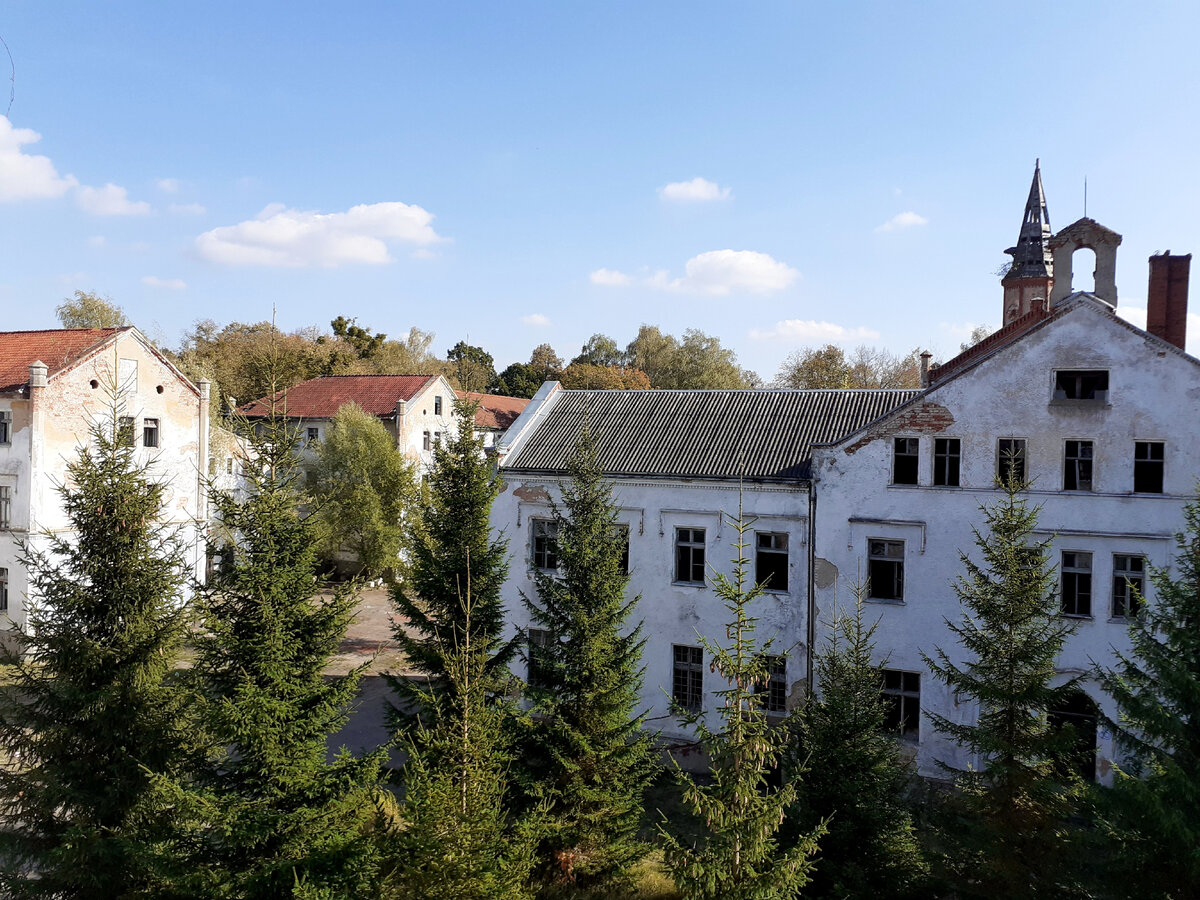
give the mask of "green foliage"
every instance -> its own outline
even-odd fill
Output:
[[[480,347],[468,344],[464,341],[460,341],[447,352],[447,359],[452,365],[453,377],[457,380],[459,388],[464,391],[479,392],[486,391],[488,386],[497,379],[493,357]]]
[[[1185,898],[1200,897],[1200,579],[1200,502],[1194,500],[1185,507],[1186,531],[1177,535],[1176,578],[1164,570],[1151,570],[1154,596],[1144,599],[1129,628],[1133,654],[1118,653],[1118,668],[1100,673],[1105,690],[1113,696],[1119,710],[1118,739],[1125,756],[1125,770],[1116,771],[1113,787],[1103,798],[1103,818],[1112,849],[1107,852],[1111,871],[1130,896]]]
[[[101,297],[98,293],[76,290],[72,298],[67,298],[54,309],[62,327],[68,329],[94,329],[126,327],[130,324],[121,307],[109,297]]]
[[[534,623],[554,635],[549,647],[537,648],[531,664],[537,676],[527,688],[533,716],[533,735],[525,756],[530,779],[549,794],[557,827],[543,847],[544,866],[581,886],[610,883],[643,857],[648,848],[636,838],[642,817],[645,791],[657,767],[651,739],[641,728],[644,716],[635,712],[642,686],[641,652],[644,643],[640,624],[626,633],[626,623],[639,598],[625,599],[629,576],[621,567],[628,545],[628,529],[617,525],[613,495],[599,468],[593,436],[585,430],[568,465],[570,481],[562,485],[562,506],[553,506],[558,572],[536,574],[536,598],[522,597]]]
[[[524,817],[509,816],[504,807],[511,757],[505,724],[512,711],[491,696],[494,677],[489,670],[492,642],[473,643],[473,600],[470,582],[465,583],[460,606],[461,632],[437,633],[434,646],[449,691],[421,690],[424,728],[413,733],[403,774],[405,793],[398,829],[390,843],[394,866],[385,896],[416,900],[522,900],[532,895],[529,885],[545,810],[540,805]]]
[[[500,590],[507,573],[506,541],[491,536],[489,513],[500,486],[473,430],[475,404],[456,400],[457,435],[451,441],[433,447],[434,465],[426,479],[420,514],[412,528],[410,570],[390,594],[400,622],[393,630],[394,638],[407,657],[408,667],[435,682],[443,680],[443,642],[464,644],[469,636],[472,647],[489,655],[488,668],[498,690],[515,647],[501,638],[505,622]],[[423,697],[412,694],[408,679],[390,678],[395,690],[420,703]],[[470,622],[465,621],[460,596],[469,584],[474,606]]]
[[[830,624],[829,637],[814,659],[820,695],[811,697],[795,718],[796,745],[790,752],[793,767],[810,763],[799,785],[796,804],[790,816],[796,828],[811,830],[828,821],[828,831],[821,841],[820,859],[811,884],[814,897],[908,897],[924,895],[927,869],[904,798],[908,783],[907,765],[901,760],[896,738],[884,732],[886,705],[881,691],[882,669],[873,661],[877,623],[864,624],[862,600],[866,586],[857,585],[854,613],[837,615]]]
[[[369,329],[358,326],[356,318],[347,318],[340,315],[330,322],[334,337],[351,345],[357,353],[360,359],[368,359],[376,355],[384,344],[387,336],[383,333],[372,334]]]
[[[773,382],[776,387],[795,389],[896,389],[920,387],[920,349],[915,349],[904,355],[897,355],[885,349],[861,345],[848,354],[841,348],[831,343],[819,348],[808,348],[792,352],[781,365]]]
[[[322,551],[330,559],[342,548],[353,552],[367,575],[390,574],[397,568],[404,531],[404,519],[416,502],[418,490],[413,465],[404,459],[397,449],[393,438],[379,419],[352,403],[341,407],[326,429],[324,439],[316,445],[317,460],[309,474],[310,489],[316,504],[316,516],[321,526]]]
[[[327,760],[326,740],[341,728],[357,691],[361,668],[338,680],[322,675],[356,611],[356,593],[345,585],[322,597],[315,577],[317,560],[314,525],[300,517],[296,437],[282,418],[273,416],[248,435],[251,450],[243,465],[249,488],[245,499],[214,491],[212,499],[218,517],[236,543],[234,563],[205,586],[196,600],[200,623],[190,681],[196,698],[196,727],[205,739],[207,753],[193,760],[184,779],[162,780],[161,789],[175,807],[176,822],[162,843],[163,892],[189,897],[288,898],[302,884],[302,896],[372,897],[377,861],[369,830],[386,750],[355,758],[344,750],[331,762]]]
[[[961,895],[992,897],[1063,897],[1071,894],[1067,818],[1074,809],[1069,773],[1056,763],[1071,737],[1052,730],[1047,715],[1075,685],[1075,679],[1058,688],[1051,688],[1061,647],[1073,627],[1061,617],[1047,543],[1032,540],[1039,508],[1029,508],[1021,494],[1026,486],[1010,479],[997,503],[980,507],[988,530],[973,529],[982,561],[959,554],[966,571],[954,586],[965,612],[960,623],[946,622],[968,658],[961,663],[941,648],[923,658],[933,674],[952,691],[979,704],[978,722],[957,722],[927,711],[934,726],[984,762],[982,770],[948,770],[956,777],[961,822],[946,838],[955,851],[950,867]]]
[[[604,367],[621,366],[625,364],[625,356],[612,338],[599,332],[592,335],[582,347],[580,354],[571,360],[571,364],[584,364]]]
[[[543,373],[539,372],[534,366],[526,363],[513,363],[503,370],[488,388],[488,392],[507,396],[526,398],[532,398],[544,382]]]
[[[690,847],[662,828],[666,864],[684,899],[772,900],[797,897],[809,880],[823,823],[782,849],[776,836],[787,810],[796,803],[798,774],[784,771],[779,789],[767,789],[767,775],[778,766],[789,738],[787,729],[771,725],[762,707],[766,695],[760,690],[770,682],[771,639],[760,643],[756,636],[756,620],[748,610],[764,589],[749,576],[748,537],[754,524],[743,519],[740,508],[738,518],[728,522],[738,535],[732,578],[721,573],[713,574],[714,589],[732,618],[725,627],[728,643],[722,644],[700,637],[701,643],[713,659],[711,669],[729,685],[715,693],[722,699],[717,711],[721,725],[714,731],[701,714],[675,709],[695,730],[700,744],[711,758],[711,785],[676,769],[684,791],[684,804],[705,822],[707,834],[700,846]]]
[[[559,380],[565,389],[616,390],[645,390],[650,388],[650,383],[645,373],[633,368],[618,366],[600,366],[587,363],[573,362],[559,374]]]
[[[4,897],[110,898],[133,895],[145,886],[148,868],[143,837],[145,826],[159,812],[146,769],[168,773],[180,757],[179,702],[168,681],[183,634],[181,588],[187,563],[176,534],[162,525],[165,488],[117,434],[120,406],[115,403],[111,417],[91,429],[90,441],[68,465],[68,478],[58,489],[70,529],[32,538],[21,550],[31,580],[26,624],[3,654],[10,682],[0,696],[0,890]]]

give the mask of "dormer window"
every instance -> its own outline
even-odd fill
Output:
[[[1056,370],[1055,375],[1054,401],[1093,401],[1101,403],[1108,402],[1108,372],[1104,370]]]

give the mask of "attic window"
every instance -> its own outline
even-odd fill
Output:
[[[164,388],[161,384],[156,386],[156,391],[158,394],[162,394],[164,392]]]
[[[91,389],[95,390],[99,387],[99,383],[97,379],[93,379],[89,382]]]
[[[1108,398],[1108,372],[1104,370],[1055,370],[1054,401],[1090,401],[1105,403]]]

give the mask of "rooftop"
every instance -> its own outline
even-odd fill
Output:
[[[0,332],[0,393],[11,393],[21,389],[29,383],[29,365],[40,360],[48,366],[48,372],[52,375],[84,357],[93,349],[113,335],[125,329],[60,329],[29,331]]]
[[[410,400],[438,376],[429,375],[335,375],[314,378],[277,393],[274,398],[289,418],[332,418],[343,405],[353,402],[369,413],[380,417],[394,416],[397,402]],[[271,397],[264,397],[242,406],[239,411],[251,418],[267,416],[270,411]]]
[[[474,392],[458,391],[459,398],[478,402],[478,407],[475,417],[475,425],[480,428],[507,430],[529,403],[528,399]]]

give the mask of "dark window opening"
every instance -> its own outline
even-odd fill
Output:
[[[630,549],[629,526],[621,524],[615,526],[615,532],[621,546],[621,554],[619,562],[619,571],[621,575],[629,575],[629,559]]]
[[[900,601],[904,596],[904,542],[875,539],[870,539],[869,544],[869,597],[875,599],[893,600]]]
[[[914,741],[919,740],[920,702],[920,674],[911,672],[886,669],[882,671],[882,691],[885,702],[884,728],[887,732],[898,735],[905,739]]]
[[[0,612],[8,612],[8,582],[9,574],[7,568],[0,568]]]
[[[159,420],[155,418],[147,418],[143,420],[143,447],[157,448],[159,445]]]
[[[545,629],[529,628],[527,634],[527,685],[531,687],[546,687],[550,683],[546,671],[545,649],[553,644],[553,637],[551,632]]]
[[[1112,617],[1117,618],[1136,617],[1145,588],[1145,558],[1138,555],[1114,555],[1113,564]]]
[[[765,657],[766,680],[757,687],[757,691],[766,695],[763,700],[763,709],[769,714],[781,714],[786,712],[787,690],[786,657],[773,655]]]
[[[1164,444],[1160,442],[1146,442],[1140,441],[1135,443],[1134,480],[1134,491],[1140,493],[1162,493],[1164,482]]]
[[[1066,441],[1064,463],[1064,476],[1063,489],[1071,491],[1091,491],[1093,487],[1093,475],[1094,447],[1092,441]]]
[[[306,432],[306,439],[308,443],[318,442],[320,433],[318,427],[307,427]]]
[[[1064,615],[1086,617],[1091,615],[1092,573],[1092,554],[1084,552],[1064,551],[1062,555],[1061,578],[1062,598],[1062,611]]]
[[[434,401],[434,415],[438,416],[442,415],[443,408],[442,397],[440,396],[435,396]]]
[[[557,568],[557,562],[556,549],[557,525],[554,521],[545,519],[533,519],[532,524],[533,533],[532,548],[532,561],[535,568],[546,570],[553,570]]]
[[[895,438],[894,444],[893,483],[913,485],[918,483],[919,438]]]
[[[684,645],[673,645],[673,674],[672,697],[679,706],[693,712],[700,711],[703,703],[703,648]]]
[[[1051,730],[1056,733],[1069,732],[1069,739],[1058,755],[1056,766],[1061,773],[1075,775],[1090,783],[1096,781],[1096,747],[1098,716],[1097,705],[1082,691],[1077,689],[1072,691],[1054,708],[1049,711],[1048,719]]]
[[[1019,485],[1024,485],[1026,481],[1026,443],[1025,439],[1007,438],[1001,438],[998,443],[997,476],[1002,487],[1011,481]]]
[[[946,438],[935,438],[933,484],[939,486],[960,486],[961,443],[960,439]]]
[[[10,411],[0,411],[0,444],[7,444],[11,442],[11,426],[12,416]]]
[[[771,533],[757,532],[756,537],[756,567],[755,572],[756,582],[766,590],[783,592],[788,590],[788,535],[784,533]]]
[[[705,580],[705,528],[677,528],[675,546],[676,553],[675,568],[675,581],[683,583],[703,584]]]
[[[1108,372],[1095,370],[1060,370],[1055,372],[1055,383],[1054,400],[1064,400],[1106,401],[1109,387]]]

